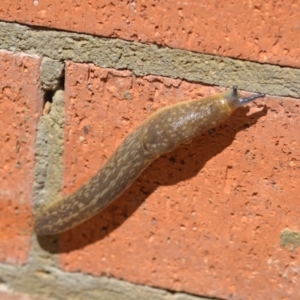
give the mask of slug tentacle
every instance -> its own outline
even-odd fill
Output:
[[[237,92],[237,85],[232,90],[202,99],[183,102],[160,109],[149,117],[126,138],[111,157],[104,165],[97,174],[93,176],[90,180],[69,196],[59,199],[40,208],[35,211],[35,230],[37,234],[42,235],[56,234],[72,228],[98,213],[111,203],[128,188],[148,165],[162,154],[172,151],[181,144],[189,141],[199,134],[216,126],[227,119],[236,108],[258,98],[264,97],[263,93],[244,98]]]
[[[253,96],[246,97],[242,97],[238,92],[238,88],[235,84],[235,86],[233,86],[231,91],[225,92],[224,95],[228,103],[228,105],[232,107],[232,109],[235,109],[248,103],[256,99],[265,97],[265,94],[261,93],[252,95]]]
[[[256,99],[265,97],[265,94],[261,93],[259,94],[244,98],[239,98],[239,105],[242,106],[245,104],[249,103],[250,102],[251,102]]]
[[[238,92],[238,88],[235,84],[235,86],[233,86],[232,91],[233,89],[232,93],[234,96],[238,98],[238,102],[239,106],[243,106],[243,105],[248,103],[256,99],[265,97],[265,94],[263,93],[261,93],[247,97],[243,98],[242,98],[237,97],[239,96]]]

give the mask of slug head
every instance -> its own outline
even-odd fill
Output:
[[[233,86],[232,90],[224,92],[223,96],[227,101],[228,105],[234,110],[239,107],[244,105],[258,98],[262,98],[265,97],[265,94],[261,93],[253,95],[248,97],[244,97],[243,99],[242,95],[238,92],[238,88],[235,84],[235,86]]]

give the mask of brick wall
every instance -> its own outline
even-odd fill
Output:
[[[298,299],[300,291],[300,230],[299,225],[300,131],[299,108],[300,86],[300,45],[298,41],[300,4],[274,1],[264,1],[228,3],[224,1],[94,1],[90,2],[25,0],[21,2],[5,1],[0,7],[0,122],[2,130],[0,137],[0,294],[6,299],[166,299]],[[97,172],[128,133],[158,108],[188,99],[196,99],[222,91],[236,83],[245,92],[265,92],[267,97],[237,111],[222,125],[172,152],[162,156],[149,166],[129,189],[104,211],[77,227],[57,236],[37,238],[33,229],[33,208],[64,194],[70,194]]]

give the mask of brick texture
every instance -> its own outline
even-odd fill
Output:
[[[0,52],[0,59],[1,70],[0,79],[0,126],[1,130],[0,139],[0,260],[11,263],[25,263],[30,246],[32,222],[32,215],[31,211],[32,203],[32,193],[34,165],[34,146],[36,134],[36,129],[38,118],[42,108],[42,103],[41,94],[39,86],[39,74],[40,60],[26,56],[22,54],[13,54],[6,52]]]
[[[299,103],[292,99],[282,99],[267,97],[265,101],[257,101],[248,107],[239,109],[226,123],[173,152],[162,156],[148,168],[125,194],[104,211],[80,226],[62,235],[60,242],[60,266],[67,271],[79,271],[90,274],[111,276],[137,283],[196,294],[229,299],[268,299],[271,293],[273,299],[298,299],[300,283],[298,275],[300,248],[284,248],[280,242],[281,232],[287,228],[298,230],[300,211],[298,203],[300,168]],[[216,88],[153,76],[138,78],[128,71],[118,71],[98,68],[92,65],[76,64],[69,62],[66,68],[66,112],[67,116],[65,132],[65,194],[69,193],[91,177],[100,167],[128,133],[148,115],[159,107],[187,99],[193,99],[218,92]]]
[[[28,24],[111,37],[117,37],[128,40],[152,43],[199,52],[232,57],[280,65],[300,67],[300,45],[298,41],[300,27],[299,22],[300,3],[296,1],[290,1],[258,0],[253,2],[245,0],[228,2],[224,0],[202,1],[195,0],[181,1],[158,1],[154,0],[140,1],[120,1],[116,0],[88,1],[75,2],[71,0],[27,0],[19,1],[9,0],[3,2],[0,9],[0,19]]]
[[[25,294],[14,293],[8,286],[38,294],[49,294],[51,286],[37,275],[55,278],[57,271],[81,272],[78,284],[84,290],[90,277],[83,274],[112,277],[134,283],[220,299],[281,299],[298,300],[300,292],[300,235],[299,224],[300,132],[299,100],[289,98],[269,97],[237,110],[225,123],[172,152],[157,159],[116,202],[88,221],[58,237],[58,256],[47,253],[35,245],[33,259],[28,263],[28,256],[33,238],[32,218],[36,131],[38,120],[42,112],[43,96],[40,85],[41,58],[0,51],[0,259],[1,265],[30,275],[33,281],[18,278],[19,273],[12,271],[13,276],[0,275],[0,299],[33,299]],[[117,1],[7,0],[0,4],[0,20],[147,43],[240,59],[235,71],[240,74],[245,60],[249,60],[296,68],[300,67],[299,21],[300,1],[199,1],[195,0],[179,1]],[[129,71],[117,71],[69,61],[66,65],[65,80],[65,107],[66,113],[63,193],[68,194],[80,186],[99,170],[127,134],[158,108],[187,99],[193,99],[220,92],[217,88],[176,79],[153,76],[138,77]],[[261,65],[279,87],[287,85],[277,83],[288,78],[278,71],[273,72]],[[63,277],[56,277],[71,290],[75,284],[70,281],[70,274],[61,272]],[[222,70],[223,63],[219,62],[211,71],[228,77],[227,71]],[[56,48],[48,42],[49,52],[70,51],[69,47]],[[86,42],[79,37],[72,41],[78,48]],[[19,48],[37,54],[35,47],[23,48],[21,42]],[[58,56],[78,59],[78,53],[72,49],[73,56]],[[155,59],[145,59],[145,64],[155,63]],[[126,53],[119,53],[126,60]],[[17,49],[12,45],[6,49]],[[130,68],[131,60],[125,66]]]

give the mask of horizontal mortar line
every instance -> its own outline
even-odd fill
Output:
[[[84,33],[79,31],[73,30],[69,30],[58,28],[51,28],[41,25],[34,25],[20,22],[16,21],[1,21],[0,19],[0,23],[13,24],[24,26],[33,30],[39,30],[55,32],[74,33],[74,34],[85,35],[93,37],[96,37],[104,39],[119,40],[126,42],[133,43],[138,43],[142,45],[151,45],[148,43],[136,42],[132,40],[124,38],[105,36],[98,34]],[[157,43],[151,43],[152,45],[156,45],[158,48],[162,48],[185,51],[191,53],[207,55],[209,56],[223,58],[230,58],[234,60],[257,63],[258,64],[263,65],[276,66],[276,64],[272,63],[268,63],[258,62],[253,60],[249,60],[244,58],[238,58],[238,59],[232,56],[225,56],[202,52],[198,52],[194,50],[185,50],[182,48],[176,48],[159,44]],[[292,69],[299,69],[296,67],[292,67],[288,65],[284,65],[280,64],[282,65],[277,65],[282,68],[285,67]]]
[[[275,96],[300,98],[300,69],[261,63],[194,52],[190,51],[159,46],[155,44],[145,44],[127,41],[117,38],[102,37],[80,33],[76,33],[60,30],[46,29],[39,27],[4,22],[0,22],[0,48],[8,51],[17,52],[21,51],[33,55],[45,56],[58,60],[69,60],[80,63],[92,63],[99,67],[131,70],[136,76],[155,75],[181,79],[193,82],[226,87],[234,85],[238,85],[240,89],[250,91],[263,92]]]
[[[66,272],[55,267],[31,268],[28,264],[16,266],[4,263],[0,263],[0,283],[5,284],[14,291],[34,295],[40,295],[51,294],[58,297],[57,299],[62,299],[67,293],[69,297],[73,293],[77,295],[79,294],[82,296],[90,296],[89,291],[97,292],[100,294],[103,292],[109,292],[113,294],[119,293],[124,296],[133,294],[138,295],[150,294],[151,299],[167,300],[177,299],[176,296],[182,295],[185,300],[224,300],[220,298],[214,298],[182,292],[178,292],[170,290],[139,284],[129,282],[111,277],[102,276],[100,277],[93,276],[89,274],[84,274],[77,272]],[[45,272],[45,276],[38,277],[35,272]]]

